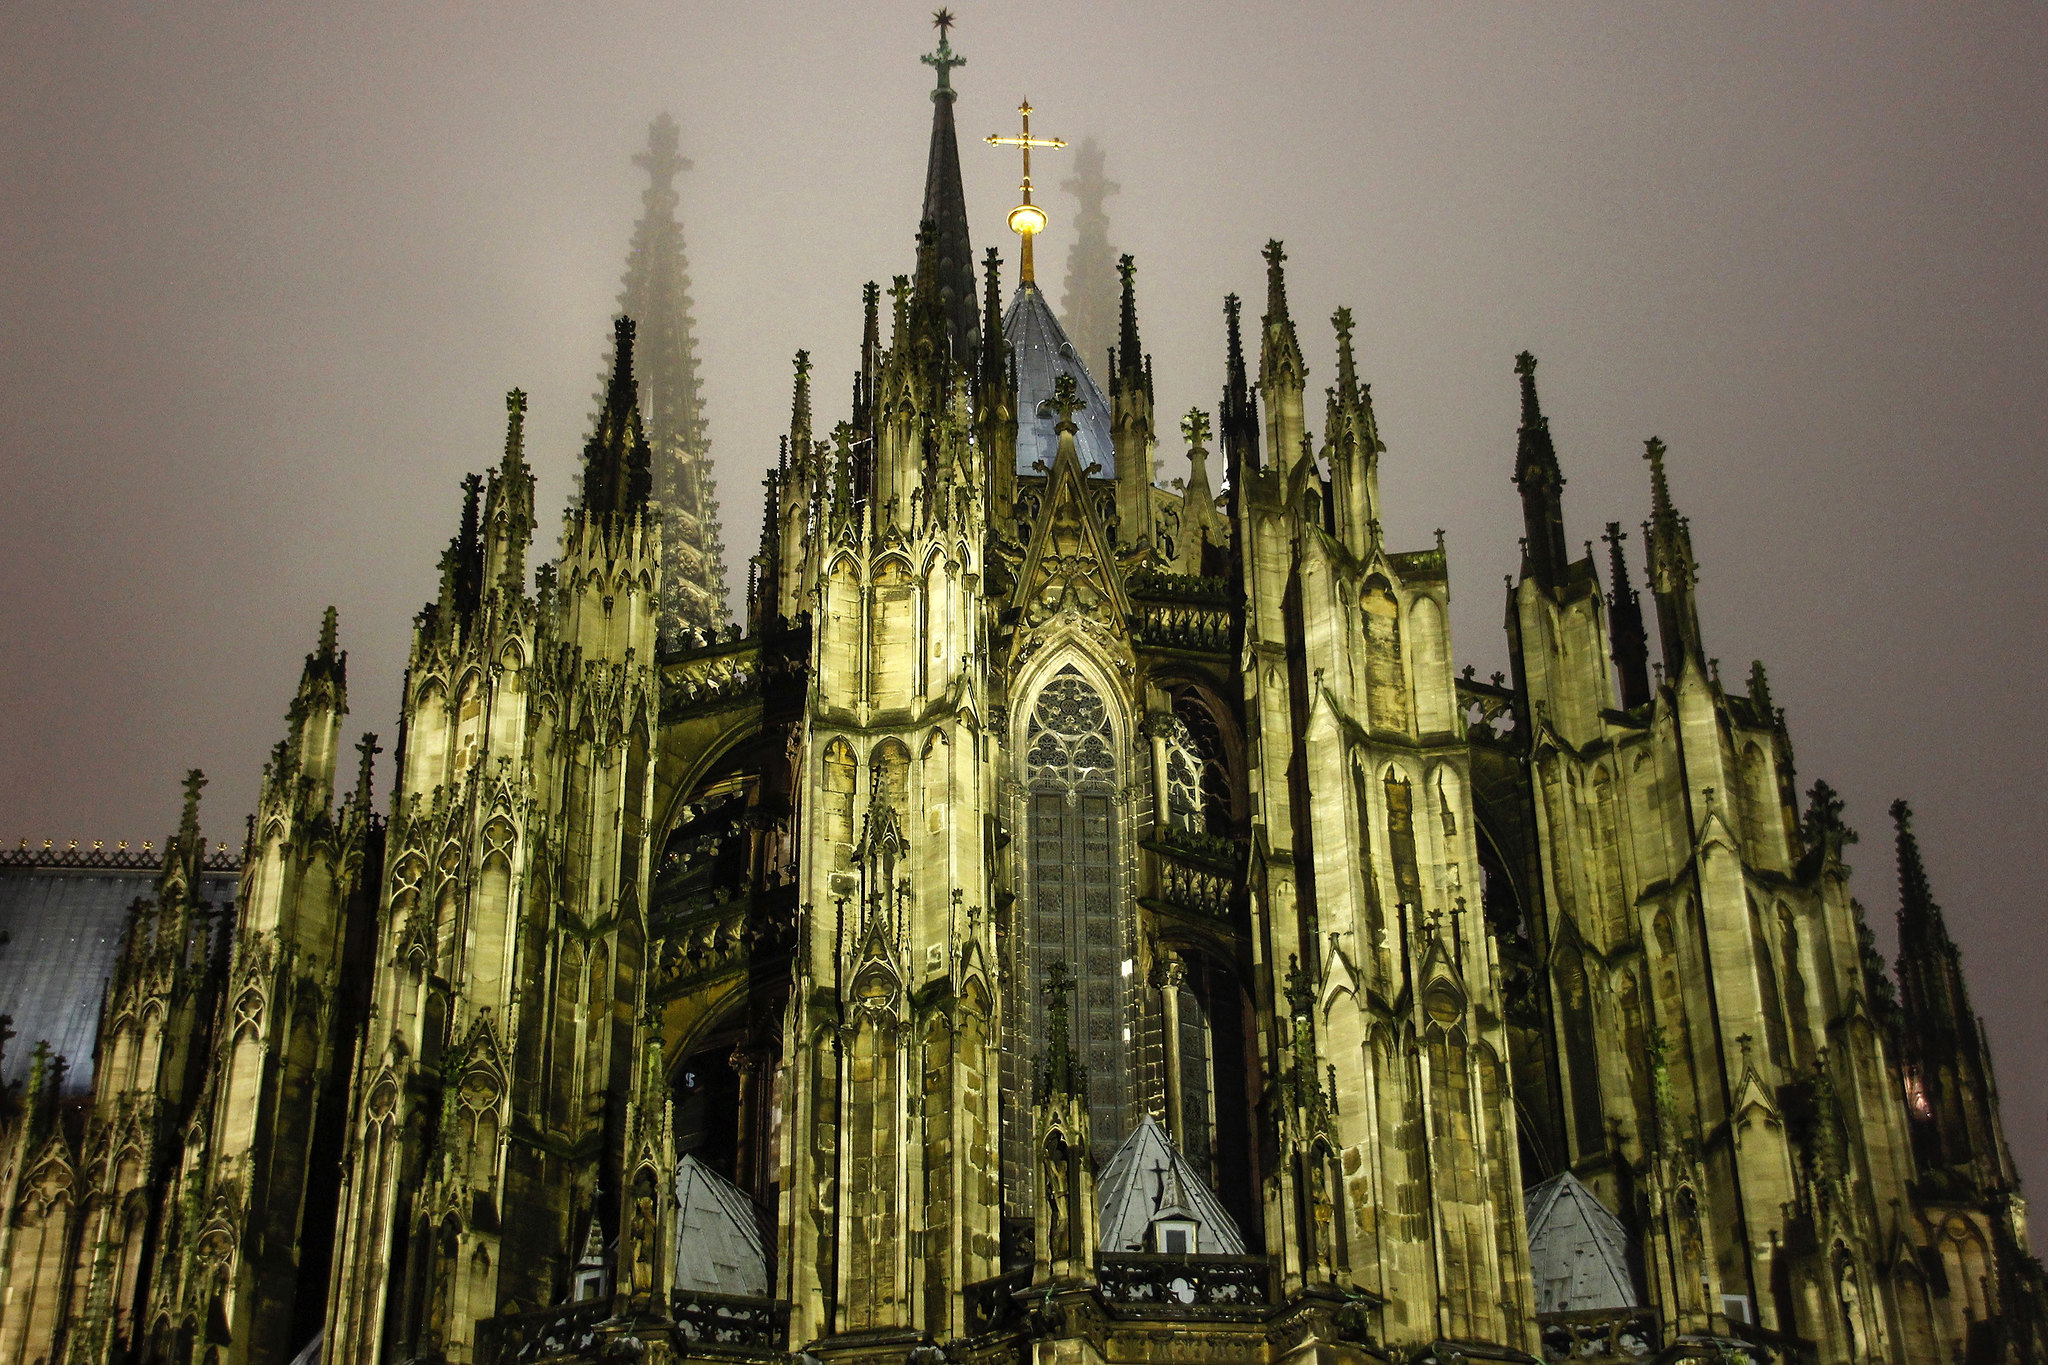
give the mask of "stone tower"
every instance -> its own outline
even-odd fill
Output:
[[[679,153],[679,128],[666,112],[650,124],[648,146],[633,159],[649,175],[642,216],[633,233],[618,303],[621,314],[636,320],[641,415],[652,456],[653,494],[661,508],[664,548],[662,639],[674,642],[682,631],[722,630],[728,621],[726,571],[707,426],[700,386],[689,276],[674,181],[691,163]],[[605,374],[612,372],[616,357],[606,355]]]

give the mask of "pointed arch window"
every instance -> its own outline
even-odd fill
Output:
[[[1047,1003],[1038,989],[1054,961],[1066,962],[1076,982],[1070,1013],[1073,1046],[1087,1064],[1091,1133],[1099,1150],[1112,1150],[1128,1131],[1131,1089],[1126,1005],[1131,985],[1124,972],[1128,938],[1118,891],[1118,765],[1108,705],[1102,695],[1075,665],[1067,664],[1042,688],[1029,718],[1026,737],[1027,860],[1029,901],[1025,957],[1031,1038],[1045,1038]],[[1028,1110],[1015,1116],[1028,1126]]]

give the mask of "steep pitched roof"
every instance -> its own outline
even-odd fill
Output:
[[[716,1294],[763,1297],[769,1293],[767,1266],[757,1209],[741,1190],[688,1154],[677,1165],[678,1200],[675,1283],[678,1288]]]
[[[1085,405],[1075,413],[1077,450],[1084,471],[1091,462],[1102,466],[1095,477],[1113,476],[1114,464],[1110,405],[1035,284],[1019,286],[1003,322],[1003,334],[1014,351],[1017,375],[1018,417],[1017,470],[1029,474],[1038,460],[1050,469],[1058,448],[1057,418],[1049,406],[1056,380],[1061,373],[1073,375]]]
[[[1537,1292],[1537,1312],[1555,1312],[1637,1307],[1638,1302],[1628,1262],[1628,1235],[1622,1224],[1581,1181],[1567,1171],[1524,1191],[1530,1246],[1532,1280]]]
[[[1210,1188],[1153,1116],[1147,1113],[1106,1165],[1098,1185],[1102,1251],[1143,1251],[1149,1226],[1158,1217],[1187,1217],[1198,1223],[1198,1254],[1244,1255],[1243,1235]]]

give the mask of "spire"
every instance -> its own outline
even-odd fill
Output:
[[[635,322],[622,314],[615,322],[612,371],[597,426],[585,448],[582,487],[582,507],[592,518],[619,515],[631,516],[645,510],[650,496],[651,448],[642,427],[634,369]]]
[[[1618,678],[1621,705],[1625,709],[1631,709],[1649,700],[1647,637],[1639,594],[1631,585],[1622,543],[1627,538],[1617,522],[1608,522],[1603,538],[1610,548],[1609,634],[1611,653]]]
[[[1923,957],[1931,951],[1953,956],[1957,950],[1947,931],[1943,911],[1935,901],[1911,824],[1912,814],[1907,801],[1899,798],[1891,804],[1890,813],[1895,825],[1898,872],[1900,890],[1899,931],[1902,956]],[[1967,1008],[1966,1000],[1956,1002]]]
[[[505,449],[499,468],[493,473],[484,503],[485,543],[484,583],[500,587],[508,597],[522,594],[525,584],[525,554],[532,536],[534,479],[525,459],[523,426],[528,396],[517,388],[506,394],[507,422]]]
[[[1306,433],[1302,399],[1307,370],[1287,306],[1283,262],[1287,259],[1281,241],[1270,240],[1263,251],[1268,269],[1268,302],[1263,324],[1263,340],[1258,386],[1265,409],[1265,445],[1284,469],[1303,446]]]
[[[1237,295],[1229,294],[1224,301],[1227,335],[1226,381],[1218,416],[1226,463],[1233,487],[1237,481],[1236,471],[1240,468],[1255,468],[1259,462],[1259,424],[1248,380],[1247,367],[1241,336],[1241,301]]]
[[[798,350],[795,355],[791,423],[784,456],[793,453],[800,464],[808,456],[812,441],[812,417],[810,388],[811,360],[808,350]]]
[[[1570,560],[1565,538],[1561,494],[1564,483],[1547,422],[1542,412],[1535,383],[1536,358],[1526,350],[1516,356],[1515,371],[1521,382],[1521,420],[1513,481],[1521,493],[1525,527],[1522,575],[1553,591],[1561,583]]]
[[[1369,386],[1360,383],[1354,348],[1355,319],[1349,307],[1338,307],[1330,319],[1337,341],[1337,382],[1327,391],[1326,440],[1331,459],[1331,500],[1338,533],[1354,553],[1365,554],[1376,541],[1379,516],[1377,456],[1381,448],[1371,407]]]
[[[358,810],[366,812],[370,810],[373,798],[374,761],[376,755],[382,751],[377,743],[378,737],[374,732],[364,732],[356,748],[359,758],[357,783],[350,801],[351,806]]]
[[[1353,341],[1355,323],[1352,311],[1347,307],[1340,307],[1332,314],[1331,321],[1337,340],[1337,374],[1336,395],[1340,405],[1356,406],[1360,401],[1360,390],[1355,360]]]
[[[1008,369],[1007,347],[1003,329],[999,252],[991,246],[985,252],[984,273],[983,317],[978,371],[979,383],[985,398],[1002,386]]]
[[[1650,462],[1652,473],[1652,517],[1647,526],[1650,586],[1656,599],[1660,638],[1667,677],[1675,681],[1688,659],[1700,664],[1704,659],[1694,592],[1697,576],[1687,521],[1673,507],[1664,464],[1666,449],[1660,438],[1646,440],[1644,458]]]
[[[1118,340],[1112,372],[1112,387],[1119,388],[1142,378],[1143,367],[1135,300],[1134,280],[1136,271],[1133,256],[1124,253],[1119,259],[1117,269],[1120,285],[1119,325]]]
[[[1292,384],[1297,387],[1306,379],[1306,369],[1288,309],[1283,263],[1287,259],[1282,241],[1272,239],[1261,252],[1267,263],[1268,302],[1264,323],[1264,342],[1258,383],[1262,391],[1276,384]]]
[[[943,316],[954,363],[971,365],[979,339],[972,253],[953,113],[957,94],[950,86],[950,71],[966,62],[951,49],[948,32],[955,19],[943,8],[933,16],[940,35],[937,50],[920,58],[938,73],[933,95],[933,121],[921,220],[935,233],[937,309]]]
[[[873,435],[873,411],[876,375],[881,353],[879,325],[879,306],[880,288],[876,281],[868,281],[863,288],[863,327],[860,356],[860,367],[855,377],[852,427],[862,438],[871,439]]]
[[[1103,355],[1113,343],[1115,322],[1110,310],[1116,284],[1116,258],[1109,240],[1105,199],[1120,192],[1120,186],[1104,177],[1104,151],[1093,138],[1086,138],[1077,146],[1074,175],[1061,184],[1077,200],[1073,242],[1070,247],[1060,311],[1061,322],[1078,353],[1084,357]]]
[[[183,783],[184,798],[177,843],[180,848],[188,850],[196,846],[199,838],[198,815],[202,791],[209,781],[199,768],[190,769]]]
[[[1895,800],[1890,809],[1896,828],[1900,890],[1898,975],[1903,1013],[1902,1052],[1907,1068],[1913,1135],[1922,1170],[1961,1180],[1981,1193],[2010,1185],[2015,1177],[1997,1112],[1995,1082],[1981,1025],[1970,1004],[1959,953],[1932,893],[1905,800]]]
[[[679,128],[665,112],[650,125],[648,146],[633,159],[649,175],[643,214],[634,231],[618,301],[620,312],[636,321],[640,410],[650,455],[651,493],[661,506],[663,583],[661,636],[672,641],[683,628],[704,629],[722,626],[727,618],[725,570],[708,437],[699,382],[688,271],[674,181],[692,164],[679,154]],[[616,369],[616,357],[610,357],[606,371]]]

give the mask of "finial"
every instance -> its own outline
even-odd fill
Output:
[[[1205,450],[1207,441],[1211,433],[1210,422],[1206,414],[1199,407],[1191,407],[1181,421],[1181,430],[1184,438],[1192,452]]]
[[[1060,433],[1074,433],[1079,430],[1073,419],[1073,413],[1086,407],[1085,401],[1079,394],[1077,384],[1071,373],[1062,371],[1055,379],[1049,405],[1059,416],[1055,430]]]
[[[1020,268],[1020,284],[1035,285],[1032,238],[1047,225],[1047,215],[1031,201],[1030,153],[1033,147],[1064,148],[1067,144],[1061,138],[1035,138],[1030,134],[1029,119],[1034,111],[1027,98],[1020,105],[1021,131],[1018,137],[991,134],[984,140],[990,145],[1020,147],[1022,154],[1021,202],[1008,216],[1008,226],[1022,237]]]
[[[949,41],[949,30],[956,21],[948,9],[942,8],[933,14],[933,23],[940,33],[937,51],[921,56],[920,61],[934,68],[937,74],[937,82],[932,96],[934,100],[955,98],[957,94],[950,86],[950,69],[966,64],[966,59],[952,51]]]
[[[318,645],[318,656],[324,661],[332,661],[336,655],[338,631],[337,627],[338,615],[335,606],[330,604],[325,610]]]

